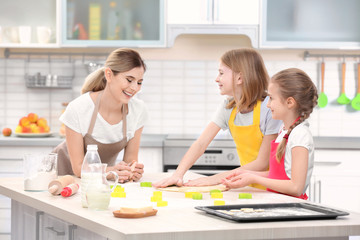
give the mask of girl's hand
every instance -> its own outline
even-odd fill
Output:
[[[190,180],[183,185],[187,186],[205,186],[216,185],[221,183],[221,179],[216,177],[216,175],[212,175],[214,176],[205,177],[201,177],[193,180]]]
[[[132,175],[130,179],[130,180],[137,181],[141,179],[142,175],[144,172],[144,165],[141,163],[135,162],[133,166],[130,168],[133,168],[131,173]]]
[[[172,176],[158,181],[152,184],[153,187],[158,188],[162,188],[170,186],[170,185],[183,186],[183,181],[182,177],[178,176],[174,174]]]
[[[232,172],[228,175],[226,177],[227,180],[231,180],[230,179],[235,177],[246,172],[247,172],[247,171],[241,168],[238,169],[231,171]]]
[[[238,175],[228,179],[229,178],[222,179],[222,183],[231,189],[232,188],[241,188],[247,186],[252,183],[254,183],[254,175],[250,173],[243,173]]]

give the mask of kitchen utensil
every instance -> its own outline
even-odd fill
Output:
[[[48,154],[24,154],[24,190],[29,191],[47,191],[49,183],[57,178],[57,154],[52,153]]]
[[[346,65],[344,61],[342,64],[342,80],[341,93],[339,97],[337,98],[337,102],[340,104],[345,105],[350,103],[350,99],[346,96],[345,91],[345,81]]]
[[[355,97],[351,102],[351,106],[356,110],[360,110],[360,63],[358,63],[357,66],[358,76],[358,80],[357,93]]]
[[[40,44],[46,44],[50,42],[51,36],[52,33],[51,28],[44,26],[38,26],[36,30],[37,32],[37,39]]]
[[[318,99],[318,106],[321,108],[325,107],[327,105],[328,101],[328,99],[325,93],[324,92],[324,78],[325,68],[325,64],[323,61],[321,64],[321,92]]]
[[[103,64],[94,62],[90,62],[88,63],[83,64],[87,67],[87,69],[89,74],[97,70],[103,66]]]
[[[20,43],[25,44],[29,44],[31,41],[31,26],[19,26],[19,37]]]
[[[294,220],[303,220],[326,219],[334,219],[340,216],[346,216],[350,213],[334,209],[308,203],[267,203],[265,204],[246,204],[234,205],[212,206],[196,206],[195,209],[201,210],[213,215],[227,219],[239,222],[285,221]]]
[[[94,210],[107,210],[110,203],[111,196],[111,192],[116,188],[119,178],[117,173],[113,171],[106,172],[107,164],[104,163],[100,164],[92,164],[93,169],[94,171],[90,173],[93,176],[87,187],[86,194],[86,198],[87,204],[89,209]],[[111,187],[107,180],[107,176],[112,173],[115,177],[115,184]]]

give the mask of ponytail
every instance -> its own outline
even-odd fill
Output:
[[[93,72],[87,76],[81,90],[81,94],[83,94],[87,92],[94,91],[92,92],[100,91],[104,89],[106,85],[106,80],[104,76],[104,70],[105,68],[103,67]]]
[[[300,117],[290,126],[288,131],[284,136],[280,144],[278,145],[276,153],[276,159],[279,164],[285,152],[286,147],[288,138],[293,129],[298,125],[304,121],[308,117],[305,117],[304,115]]]

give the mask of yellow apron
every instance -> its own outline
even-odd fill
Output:
[[[260,119],[261,101],[258,101],[254,108],[253,113],[253,124],[248,126],[238,126],[234,124],[235,117],[237,112],[237,108],[236,107],[232,110],[229,121],[229,129],[236,145],[238,155],[240,159],[240,165],[242,166],[247,164],[253,161],[257,158],[260,147],[263,139],[263,135],[260,129]],[[264,186],[257,184],[252,184],[249,186],[267,190]]]

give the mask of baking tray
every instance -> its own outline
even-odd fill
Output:
[[[281,203],[279,204],[253,204],[233,205],[211,206],[196,206],[195,208],[199,210],[204,211],[209,214],[215,215],[227,219],[239,222],[253,222],[276,221],[304,220],[327,219],[334,219],[339,216],[349,215],[349,213],[342,211],[317,205],[306,203]]]

